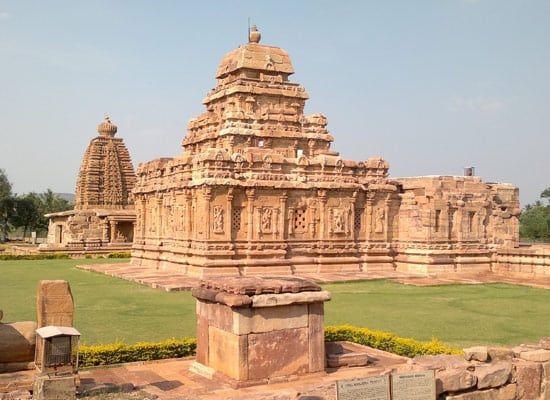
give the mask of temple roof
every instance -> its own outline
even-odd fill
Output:
[[[225,55],[217,69],[216,78],[219,79],[231,73],[240,69],[246,69],[278,72],[288,74],[293,74],[294,70],[289,56],[287,52],[279,47],[263,45],[259,44],[260,34],[254,26],[250,34],[250,43],[241,46]]]

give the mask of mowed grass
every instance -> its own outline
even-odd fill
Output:
[[[458,346],[477,344],[505,344],[509,345],[538,340],[542,336],[550,336],[550,290],[535,289],[519,286],[495,284],[487,285],[450,285],[430,287],[412,287],[388,281],[367,281],[329,284],[323,286],[332,293],[332,301],[326,303],[326,325],[347,324],[394,332],[398,335],[423,340],[435,337],[451,345]],[[195,336],[195,302],[189,292],[168,293],[100,274],[75,269],[75,265],[84,263],[127,262],[127,260],[45,260],[41,261],[0,261],[0,309],[4,310],[4,322],[36,319],[35,302],[36,283],[41,279],[64,279],[70,282],[76,306],[75,325],[83,335],[82,341],[87,344],[108,343],[119,340],[131,343],[139,341],[155,341],[173,337]]]

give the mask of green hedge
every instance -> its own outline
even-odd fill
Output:
[[[155,360],[173,358],[178,358],[195,355],[196,346],[196,339],[192,338],[184,338],[180,339],[170,339],[162,342],[154,343],[143,342],[130,345],[121,343],[91,346],[81,345],[79,351],[79,364],[83,367],[141,361]]]
[[[463,354],[461,349],[449,347],[435,338],[427,342],[423,342],[408,338],[399,337],[392,333],[344,325],[345,326],[329,326],[325,328],[325,341],[348,341],[364,345],[381,350],[407,357],[413,357],[419,355],[458,354]]]
[[[140,361],[144,361],[185,357],[194,355],[196,348],[196,338],[183,338],[181,339],[172,339],[156,343],[150,343],[144,342],[131,345],[120,343],[90,346],[80,346],[80,365],[84,367]],[[419,355],[456,354],[462,354],[462,350],[450,347],[434,339],[428,342],[423,342],[408,338],[399,337],[392,333],[348,326],[327,326],[325,330],[325,341],[348,341],[364,345],[403,356],[412,357]]]
[[[60,253],[40,253],[38,254],[0,254],[0,260],[41,260],[62,259],[70,259],[70,256],[68,254]]]
[[[129,252],[117,252],[109,253],[107,256],[107,258],[130,258],[131,256],[131,252],[127,251]]]

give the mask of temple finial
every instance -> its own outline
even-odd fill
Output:
[[[252,25],[249,32],[249,43],[259,43],[261,38],[261,34],[256,25]]]

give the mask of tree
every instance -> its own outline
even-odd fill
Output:
[[[550,242],[550,203],[545,205],[541,200],[537,200],[534,204],[528,204],[522,212],[520,216],[520,236],[525,239],[539,241]],[[550,187],[543,191],[540,195],[541,199],[550,199]]]
[[[11,219],[12,226],[23,228],[23,238],[25,238],[28,231],[35,230],[39,227],[42,219],[43,218],[40,213],[38,204],[36,201],[36,197],[32,193],[22,197],[18,197],[14,199],[14,214]]]
[[[11,228],[10,221],[14,213],[14,201],[12,193],[12,187],[4,170],[0,168],[0,242],[5,241],[8,234]]]

